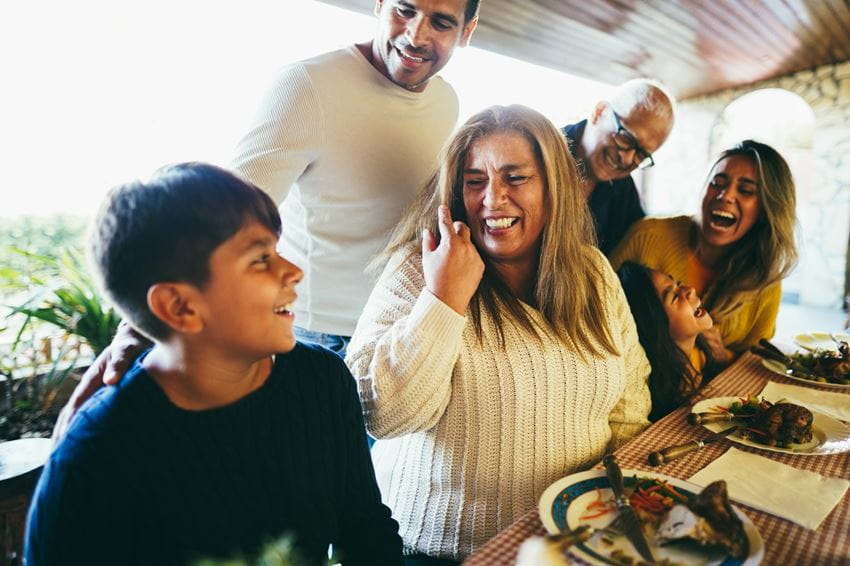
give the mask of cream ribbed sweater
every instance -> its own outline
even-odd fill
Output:
[[[438,153],[455,125],[459,108],[453,87],[439,77],[431,78],[423,92],[413,92],[391,82],[371,65],[355,45],[287,66],[273,84],[251,128],[235,150],[234,169],[271,195],[279,205],[283,224],[280,247],[282,255],[303,269],[304,275],[294,307],[296,325],[313,331],[350,336],[375,281],[364,272],[369,261],[386,245],[390,231],[436,168]]]
[[[650,369],[639,342],[625,297],[605,257],[596,252],[606,278],[598,284],[603,289],[607,320],[621,356],[582,357],[553,338],[539,343],[510,326],[505,328],[506,346],[500,348],[491,319],[484,317],[484,344],[478,342],[472,324],[424,289],[420,254],[411,246],[393,257],[372,293],[349,346],[347,361],[357,381],[369,431],[379,439],[372,452],[383,500],[392,510],[408,551],[462,559],[534,506],[543,490],[556,479],[599,462],[609,444],[618,445],[646,427],[650,401],[646,380]]]

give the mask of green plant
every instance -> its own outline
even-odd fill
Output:
[[[31,276],[32,286],[39,288],[11,311],[7,318],[24,316],[15,340],[16,346],[26,332],[34,330],[33,321],[39,321],[52,325],[70,335],[78,336],[91,347],[96,356],[109,345],[120,321],[120,317],[115,310],[105,304],[94,282],[87,272],[79,253],[68,249],[57,258],[33,254],[22,250],[16,250],[21,254],[25,255],[34,263],[53,270],[57,276],[45,282],[40,276]],[[49,273],[48,269],[40,270]]]
[[[307,563],[301,559],[297,550],[293,544],[291,536],[286,535],[264,547],[259,556],[253,559],[244,557],[238,557],[220,560],[214,559],[205,559],[195,562],[192,566],[302,566]],[[325,566],[330,566],[331,562],[326,560]]]
[[[82,363],[101,352],[109,344],[121,319],[112,308],[106,306],[94,282],[87,272],[80,252],[68,247],[47,255],[15,247],[7,247],[0,250],[0,255],[11,258],[8,269],[1,274],[3,290],[13,290],[11,300],[15,305],[6,305],[5,328],[0,329],[0,370],[6,378],[3,383],[2,414],[0,421],[0,439],[11,439],[23,436],[44,436],[50,434],[63,399],[62,395],[70,392],[66,378]]]
[[[27,436],[36,436],[47,435],[52,431],[53,425],[58,414],[57,397],[68,376],[75,370],[79,351],[74,352],[73,358],[66,358],[71,349],[71,344],[66,344],[45,373],[22,379],[13,379],[12,373],[5,367],[1,369],[5,380],[5,397],[3,401],[5,408],[0,414],[0,442]]]
[[[82,241],[86,220],[80,217],[67,215],[53,215],[48,217],[24,216],[6,219],[0,224],[0,290],[5,295],[29,291],[33,276],[45,279],[55,275],[53,266],[39,262],[32,262],[26,254],[21,254],[19,250],[24,250],[28,253],[37,256],[57,258],[57,250],[80,247]]]

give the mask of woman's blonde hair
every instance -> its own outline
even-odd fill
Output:
[[[720,161],[735,156],[749,157],[756,164],[759,205],[758,218],[748,233],[735,244],[717,269],[716,278],[704,295],[704,300],[713,315],[720,317],[734,310],[744,301],[747,294],[756,292],[786,277],[795,267],[798,258],[794,237],[796,221],[796,203],[794,182],[790,169],[782,156],[771,146],[751,140],[745,140],[723,152],[712,166],[711,172]]]
[[[449,207],[453,219],[468,223],[463,197],[463,173],[470,149],[475,142],[493,133],[517,133],[526,138],[545,174],[545,204],[548,209],[548,218],[542,232],[534,293],[535,306],[559,339],[599,354],[601,348],[616,355],[617,351],[609,330],[603,304],[605,279],[598,251],[594,250],[595,236],[591,216],[580,183],[576,165],[562,133],[544,116],[524,105],[492,106],[473,116],[460,127],[442,150],[439,169],[423,189],[395,229],[388,245],[376,262],[379,266],[396,252],[413,242],[421,245],[422,232],[427,228],[438,237],[437,210],[442,203]],[[510,290],[483,252],[485,267],[483,279],[470,305],[472,320],[479,339],[483,336],[482,309],[492,318],[504,344],[503,318],[509,319],[533,337],[539,337],[539,330],[520,301]]]

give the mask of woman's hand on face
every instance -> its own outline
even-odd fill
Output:
[[[438,223],[440,234],[439,246],[432,232],[426,229],[423,234],[422,253],[423,269],[427,289],[434,295],[459,314],[465,315],[466,310],[480,283],[484,270],[484,264],[477,250],[473,244],[468,226],[461,222],[453,222],[448,207],[441,205],[438,210]]]
[[[711,351],[711,355],[714,361],[719,364],[724,366],[730,364],[736,357],[735,353],[725,347],[723,340],[716,325],[702,333]]]

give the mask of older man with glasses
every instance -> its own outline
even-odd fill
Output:
[[[610,100],[598,102],[588,119],[561,128],[569,142],[570,150],[579,163],[584,176],[583,187],[596,227],[598,246],[607,255],[615,248],[631,224],[645,215],[631,173],[634,169],[651,167],[655,164],[653,154],[666,140],[673,126],[674,114],[672,99],[658,82],[646,79],[634,79],[621,85]]]

